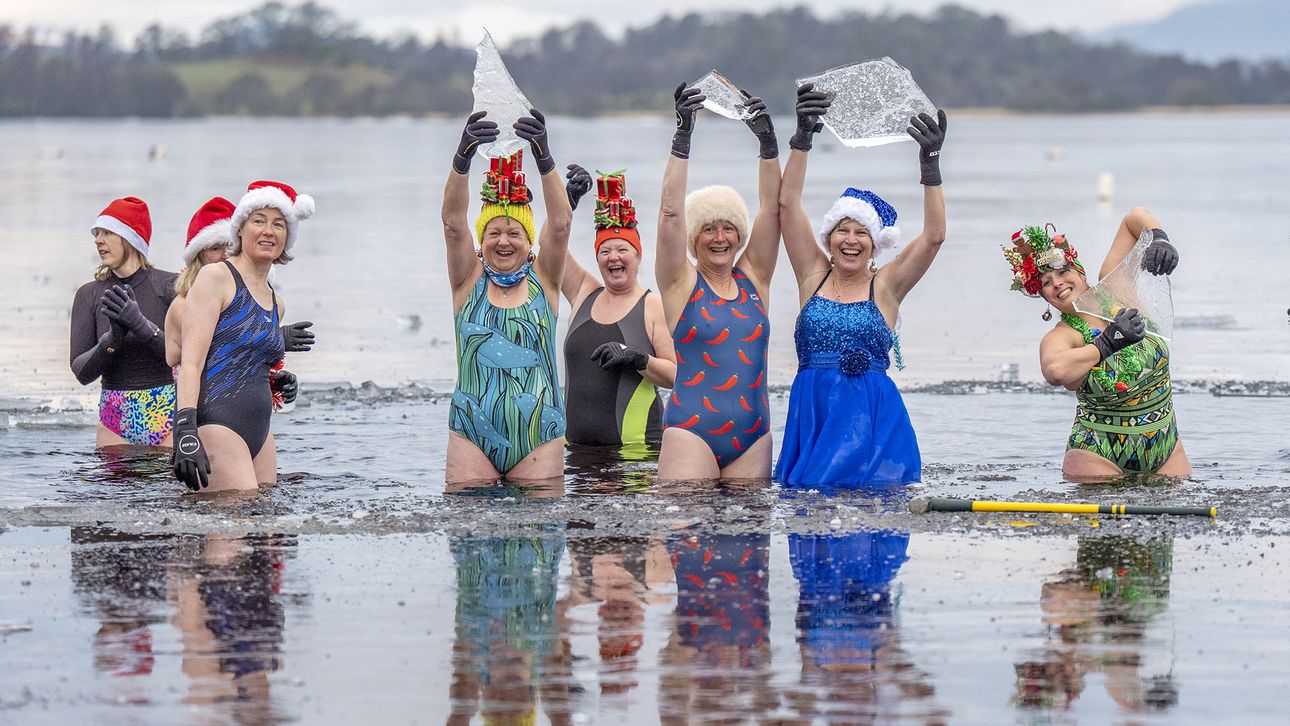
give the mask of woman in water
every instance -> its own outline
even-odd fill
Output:
[[[522,172],[522,152],[492,160],[483,189],[483,206],[473,230],[467,220],[470,163],[479,144],[496,140],[499,128],[479,111],[468,118],[446,183],[442,213],[457,340],[458,374],[450,415],[445,479],[450,483],[494,480],[502,476],[519,481],[545,480],[563,475],[565,418],[564,401],[559,389],[555,345],[557,312],[572,213],[561,177],[555,170],[543,114],[533,109],[530,117],[522,117],[513,125],[517,134],[530,143],[541,178],[547,215],[540,253],[535,253],[536,230],[530,205],[532,198]]]
[[[1168,347],[1160,337],[1146,334],[1146,322],[1135,308],[1116,309],[1111,323],[1075,309],[1075,300],[1090,287],[1076,251],[1064,235],[1051,236],[1049,228],[1029,227],[1015,233],[1003,252],[1014,273],[1012,289],[1043,299],[1060,313],[1060,320],[1042,340],[1040,348],[1041,369],[1047,383],[1076,391],[1078,406],[1063,462],[1063,476],[1074,482],[1105,481],[1137,472],[1187,478],[1192,468],[1178,436],[1173,409]],[[1152,275],[1170,275],[1178,263],[1178,253],[1150,211],[1139,207],[1124,215],[1098,276],[1103,279],[1123,261],[1147,229],[1153,239],[1142,253],[1140,267]]]
[[[899,240],[895,209],[871,191],[847,188],[813,232],[801,202],[809,151],[830,101],[809,83],[798,89],[798,128],[791,141],[780,200],[786,249],[797,280],[801,308],[794,334],[800,368],[793,382],[783,444],[776,468],[776,479],[786,486],[820,488],[902,484],[921,480],[921,460],[916,437],[901,396],[887,373],[901,303],[931,266],[945,238],[947,226],[938,160],[947,124],[943,110],[935,120],[925,113],[911,120],[908,132],[918,143],[924,202],[924,229],[893,259],[880,268],[875,259]]]
[[[174,472],[192,490],[254,490],[262,483],[276,483],[276,452],[269,424],[273,408],[269,384],[270,370],[285,354],[285,341],[279,324],[286,306],[268,282],[271,265],[289,263],[293,247],[299,236],[298,223],[314,214],[314,199],[278,182],[254,181],[235,208],[229,224],[235,235],[230,260],[201,268],[185,302],[175,433]]]
[[[100,262],[92,281],[82,286],[75,295],[71,316],[70,361],[72,371],[84,386],[102,377],[96,447],[128,445],[165,446],[171,445],[172,417],[175,406],[175,385],[165,358],[164,320],[172,297],[175,274],[152,268],[147,259],[151,230],[150,214],[146,203],[132,196],[114,200],[98,217],[91,228]]]
[[[625,193],[625,174],[618,172],[597,179],[595,251],[600,280],[567,254],[561,288],[575,312],[565,341],[568,425],[566,436],[571,445],[610,446],[658,444],[662,435],[662,406],[656,388],[672,388],[677,370],[671,334],[667,330],[660,296],[642,287],[637,279],[643,253],[634,206]],[[570,165],[566,189],[572,208],[591,187],[591,175],[579,165]]]
[[[770,476],[771,446],[766,376],[769,323],[766,312],[768,291],[778,255],[780,174],[778,144],[768,111],[760,98],[745,96],[751,116],[745,121],[760,143],[758,174],[759,210],[750,231],[747,207],[735,189],[713,185],[686,195],[688,160],[695,116],[705,98],[697,89],[681,85],[674,91],[677,126],[664,175],[659,220],[656,271],[668,328],[675,339],[677,365],[676,384],[667,408],[658,475],[661,481],[736,479],[764,479]]]

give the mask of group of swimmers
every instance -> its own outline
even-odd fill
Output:
[[[758,141],[758,210],[753,218],[739,193],[724,185],[687,192],[688,159],[702,92],[683,83],[674,90],[676,125],[663,181],[656,242],[656,294],[638,281],[643,245],[623,172],[595,177],[576,164],[557,171],[543,115],[535,109],[514,124],[515,134],[529,145],[539,174],[546,215],[538,231],[520,152],[489,160],[479,217],[469,223],[471,163],[481,145],[497,140],[501,130],[480,111],[468,117],[447,178],[442,210],[459,370],[450,408],[446,477],[451,484],[500,479],[538,482],[563,476],[565,447],[659,444],[659,480],[769,479],[773,472],[767,385],[768,295],[782,239],[797,282],[800,313],[793,333],[799,361],[774,478],[785,486],[823,488],[894,485],[920,481],[921,455],[905,405],[887,369],[901,358],[897,332],[901,302],[927,272],[947,236],[939,160],[948,125],[945,111],[913,117],[907,130],[917,144],[924,199],[923,230],[880,267],[877,259],[900,242],[896,210],[873,191],[848,187],[814,228],[801,204],[809,154],[832,100],[808,83],[797,89],[796,127],[782,168],[776,132],[762,99],[747,95],[747,125]],[[286,371],[271,373],[285,349],[308,349],[308,323],[279,328],[283,304],[268,282],[270,266],[288,262],[298,222],[313,211],[313,201],[282,184],[258,181],[215,227],[227,233],[228,260],[185,254],[189,268],[179,280],[146,267],[147,232],[129,223],[131,199],[115,201],[94,225],[103,268],[78,294],[73,316],[73,367],[83,384],[104,376],[99,443],[167,444],[173,407],[175,475],[194,489],[248,489],[275,480],[270,388],[295,381]],[[1072,243],[1048,227],[1023,227],[1004,248],[1016,291],[1045,300],[1062,318],[1040,344],[1044,379],[1077,392],[1078,408],[1062,470],[1067,479],[1094,480],[1141,472],[1181,477],[1191,474],[1173,417],[1167,348],[1135,309],[1119,309],[1110,323],[1076,309],[1075,301],[1090,286]],[[1140,264],[1153,276],[1172,273],[1179,255],[1154,217],[1139,207],[1124,217],[1100,273],[1103,277],[1123,260],[1146,229],[1153,239]],[[594,186],[597,277],[568,254],[573,210]],[[563,349],[567,395],[561,391],[555,326],[562,295],[575,311]],[[126,432],[139,426],[153,433],[148,441],[131,440]],[[163,362],[179,366],[176,389]]]

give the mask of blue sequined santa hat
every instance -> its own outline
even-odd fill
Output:
[[[850,218],[865,226],[874,242],[875,249],[873,255],[875,259],[880,253],[893,248],[899,239],[900,231],[895,225],[897,214],[893,207],[877,195],[870,191],[848,187],[824,216],[818,231],[818,239],[823,248],[828,249],[828,237],[839,223],[844,219]]]

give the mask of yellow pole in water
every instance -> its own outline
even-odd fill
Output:
[[[1035,512],[1079,514],[1204,516],[1217,517],[1216,507],[1155,506],[1151,505],[1061,503],[1037,502],[1016,502],[958,499],[933,497],[927,498],[919,497],[912,500],[909,505],[910,511],[919,515],[930,511],[953,512]]]

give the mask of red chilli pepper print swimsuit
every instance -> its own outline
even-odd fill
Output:
[[[677,365],[676,383],[666,410],[664,425],[690,431],[705,440],[722,469],[733,462],[769,431],[769,410],[766,380],[769,322],[764,305],[749,278],[736,268],[732,272],[738,291],[734,299],[727,300],[714,293],[702,275],[698,275],[694,289],[674,331]]]

